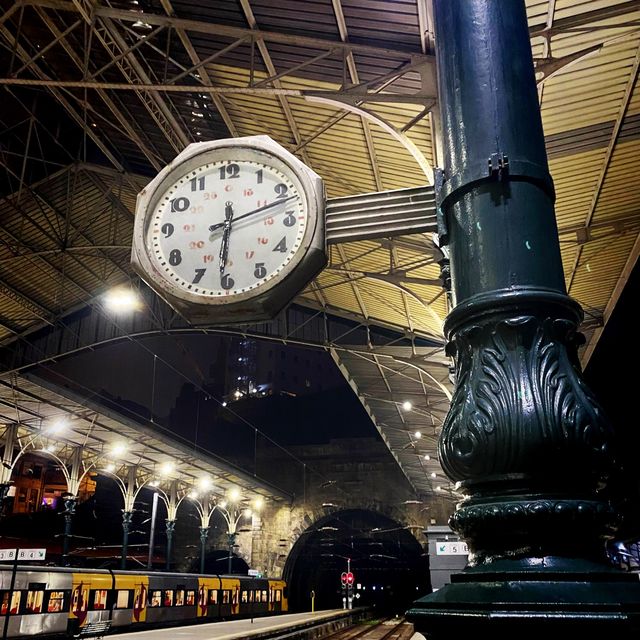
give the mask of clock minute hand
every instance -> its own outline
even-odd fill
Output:
[[[224,228],[222,242],[220,251],[219,262],[220,275],[223,276],[225,270],[229,246],[229,238],[231,230],[231,226],[233,219],[233,211],[232,202],[228,201],[225,205],[225,221],[221,224]]]
[[[286,198],[277,200],[268,204],[243,214],[234,219],[234,223],[235,222],[239,221],[251,215],[258,213],[275,206],[286,202],[293,199],[298,198],[298,196],[294,195]],[[212,232],[226,225],[226,221],[224,222],[218,223],[210,226],[209,229]]]

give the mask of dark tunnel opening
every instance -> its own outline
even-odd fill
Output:
[[[291,611],[307,611],[311,609],[311,592],[315,593],[315,610],[342,608],[345,593],[341,586],[341,575],[349,566],[354,576],[353,595],[353,607],[368,606],[382,614],[401,615],[415,599],[431,591],[428,556],[425,549],[416,539],[410,529],[383,515],[367,510],[354,509],[334,512],[322,518],[302,533],[288,557],[284,573],[289,586],[289,606]]]

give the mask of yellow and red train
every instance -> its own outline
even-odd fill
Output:
[[[111,620],[113,628],[143,628],[275,614],[288,610],[285,581],[247,576],[203,575],[157,572],[79,569],[50,567],[18,566],[14,586],[10,591],[12,566],[0,565],[0,633],[7,626],[7,638],[42,635],[73,634],[90,621]]]

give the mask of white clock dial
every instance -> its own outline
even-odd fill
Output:
[[[301,247],[308,223],[307,202],[299,182],[293,173],[287,174],[283,169],[258,160],[230,159],[212,161],[188,171],[169,186],[156,202],[150,221],[147,239],[151,257],[164,278],[195,295],[212,298],[235,296],[266,286],[287,266]]]

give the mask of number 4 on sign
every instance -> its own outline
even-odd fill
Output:
[[[44,560],[46,556],[46,548],[42,548],[38,549],[18,549],[18,561],[35,561]]]

